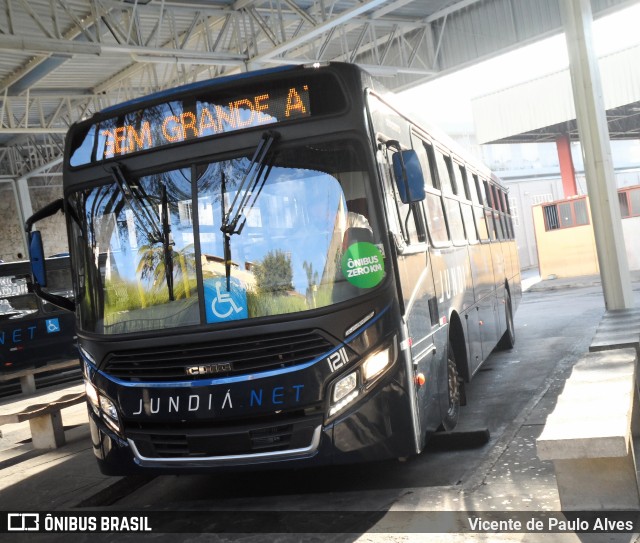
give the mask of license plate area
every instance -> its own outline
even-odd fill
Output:
[[[206,458],[271,453],[308,448],[313,440],[314,431],[322,422],[321,416],[299,418],[275,417],[258,425],[242,425],[217,427],[211,424],[175,428],[156,425],[139,425],[135,428],[128,428],[125,435],[135,443],[140,454],[147,458]]]

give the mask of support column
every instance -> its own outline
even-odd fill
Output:
[[[599,68],[592,41],[592,16],[590,0],[564,0],[559,2],[570,60],[570,69],[578,127],[584,159],[586,179],[606,309],[624,309],[634,307],[629,270],[624,241],[607,124]]]
[[[29,245],[27,236],[24,230],[24,224],[27,218],[33,214],[33,209],[31,203],[31,198],[29,193],[28,180],[25,176],[16,180],[14,187],[16,192],[16,198],[18,206],[18,216],[20,223],[20,231],[22,235],[25,249],[23,256],[24,260],[29,258]]]
[[[569,198],[578,195],[574,166],[571,153],[570,138],[568,134],[563,134],[556,139],[556,144],[558,155],[561,175],[564,195],[564,198]]]

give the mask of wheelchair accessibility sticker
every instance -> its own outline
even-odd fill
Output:
[[[230,278],[230,291],[227,290],[227,280],[224,276],[204,280],[204,287],[206,314],[207,323],[212,323],[243,319],[248,318],[247,300],[246,291],[243,287],[240,281],[234,278]]]
[[[48,319],[45,321],[47,333],[55,333],[60,332],[61,328],[60,329],[59,319],[57,318],[51,318],[53,319]]]

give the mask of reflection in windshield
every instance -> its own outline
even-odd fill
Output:
[[[82,325],[107,334],[197,324],[199,319],[193,238],[193,228],[190,212],[191,193],[189,169],[165,172],[137,179],[135,184],[129,181],[131,193],[125,192],[116,182],[75,195],[74,203],[79,217],[85,217],[79,226],[74,224],[74,238],[80,243],[74,248],[77,252],[80,293],[78,309]]]
[[[384,276],[384,253],[374,217],[367,203],[371,201],[369,182],[355,144],[341,140],[331,144],[278,148],[252,205],[245,208],[242,218],[243,226],[227,236],[227,248],[225,252],[225,216],[252,166],[252,154],[128,180],[135,202],[114,182],[73,195],[72,204],[84,221],[72,225],[79,292],[78,306],[82,329],[112,334],[247,319],[310,310],[347,300],[379,284]],[[151,228],[146,217],[156,217],[158,222]],[[192,196],[192,171],[197,192]],[[202,282],[198,283],[197,272],[201,272]],[[161,228],[161,240],[154,234]]]
[[[269,131],[264,133],[245,172],[228,209],[224,207],[222,211],[222,222],[220,228],[224,236],[224,252],[226,285],[227,291],[230,291],[231,247],[231,235],[240,234],[246,224],[247,216],[254,208],[269,175],[271,168],[271,164],[267,164],[267,157],[272,146],[278,137],[277,132]],[[225,203],[227,194],[225,173],[221,172],[220,186],[222,193],[222,202]],[[273,163],[273,154],[270,159]]]

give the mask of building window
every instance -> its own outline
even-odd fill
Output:
[[[585,197],[578,199],[558,202],[548,205],[543,205],[543,211],[545,222],[545,228],[547,231],[581,226],[589,224],[589,220]]]
[[[552,230],[559,229],[560,225],[558,217],[558,209],[556,205],[551,205],[547,206],[543,206],[543,210],[545,222],[545,228],[547,231]]]
[[[510,213],[513,223],[513,225],[517,227],[520,226],[518,206],[517,201],[515,197],[510,196],[508,199],[509,209],[510,207]]]
[[[580,200],[576,200],[573,204],[574,209],[575,221],[576,226],[580,226],[589,224],[589,220],[586,202],[586,199],[582,199]]]
[[[636,186],[619,190],[618,193],[621,217],[626,218],[637,216],[640,216],[640,186]]]

